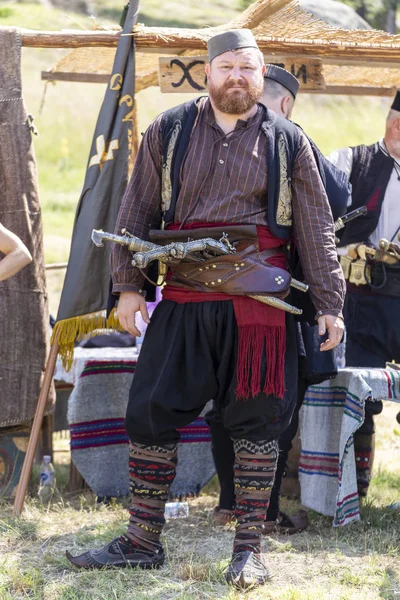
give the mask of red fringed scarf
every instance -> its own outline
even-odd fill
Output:
[[[235,391],[238,398],[248,399],[257,395],[261,392],[283,398],[285,390],[284,370],[286,346],[286,338],[285,315],[284,311],[263,304],[251,298],[215,292],[198,292],[175,287],[168,283],[163,289],[162,294],[164,299],[171,300],[179,303],[228,300],[232,300],[238,328],[237,387]],[[257,226],[258,241],[260,251],[270,248],[282,246],[283,240],[274,237],[268,228],[264,226]],[[286,269],[286,258],[281,252],[268,259],[269,264]],[[193,223],[182,229],[193,229],[203,227],[220,227],[228,224]],[[264,345],[266,353],[266,370],[264,382],[262,381],[261,364]],[[168,228],[174,230],[180,229],[180,225],[173,225]]]

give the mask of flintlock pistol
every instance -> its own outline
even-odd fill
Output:
[[[193,240],[189,238],[187,242],[175,242],[162,246],[146,241],[132,235],[124,229],[120,232],[124,235],[118,235],[94,229],[91,236],[92,241],[99,247],[104,246],[104,241],[110,241],[127,247],[129,251],[133,253],[132,265],[140,269],[146,268],[150,262],[157,260],[166,264],[171,264],[184,260],[192,262],[198,262],[216,256],[236,253],[234,246],[229,242],[228,235],[224,234],[219,240],[208,238]],[[302,310],[297,308],[274,296],[255,295],[249,294],[248,296],[260,302],[297,315],[302,314]],[[290,285],[303,292],[308,291],[308,285],[292,278]]]

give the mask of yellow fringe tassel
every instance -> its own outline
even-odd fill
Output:
[[[64,369],[68,372],[71,368],[73,363],[75,342],[90,337],[104,333],[104,330],[124,331],[119,322],[114,309],[106,319],[106,310],[63,320],[56,323],[52,333],[51,343],[58,343],[58,354],[60,355]]]

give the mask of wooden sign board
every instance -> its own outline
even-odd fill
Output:
[[[164,57],[159,57],[159,84],[161,92],[166,93],[206,93],[205,76],[204,68],[207,61],[207,55],[201,56],[186,56]],[[325,84],[322,72],[322,60],[317,58],[280,57],[264,56],[265,62],[275,64],[286,69],[296,76],[300,81],[300,91],[314,91],[325,89]]]

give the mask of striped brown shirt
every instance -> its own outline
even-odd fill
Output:
[[[199,101],[199,114],[181,167],[181,185],[176,207],[175,223],[217,222],[264,225],[268,226],[266,195],[267,186],[266,153],[268,138],[261,128],[265,113],[260,105],[256,114],[246,121],[238,120],[235,130],[227,135],[218,127],[209,99]],[[337,259],[332,215],[311,147],[306,137],[301,133],[301,142],[292,173],[292,193],[294,233],[305,277],[316,309],[325,313],[338,314],[342,311],[345,289],[342,271]],[[161,114],[152,123],[143,137],[132,176],[123,199],[116,227],[116,234],[125,228],[136,236],[147,240],[150,228],[159,228],[161,223],[161,187],[162,149],[160,128]],[[111,266],[114,292],[138,291],[144,282],[139,271],[131,266],[129,253],[125,247],[115,245],[112,253]]]

